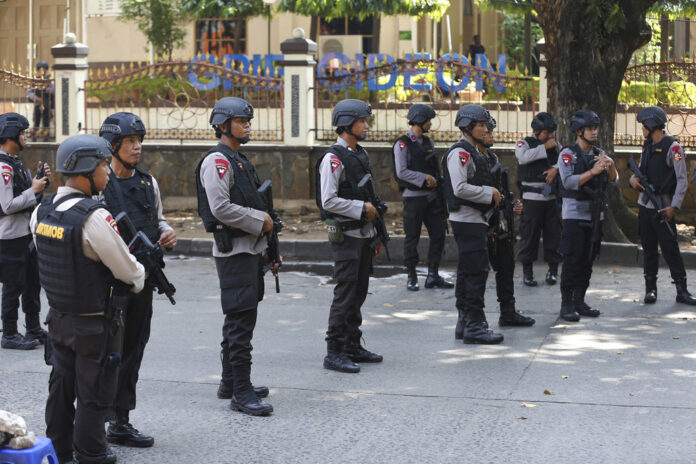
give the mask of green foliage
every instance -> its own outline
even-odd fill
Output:
[[[521,13],[523,14],[533,9],[532,0],[475,0],[480,9],[484,10],[493,9],[498,11],[502,11],[510,13]]]
[[[607,37],[625,29],[627,24],[627,20],[622,7],[614,0],[597,0],[588,3],[585,12],[585,21],[589,24],[591,33],[589,38],[591,43],[597,47],[603,44]]]
[[[123,0],[121,7],[121,14],[118,18],[124,21],[130,21],[135,22],[139,30],[142,31],[152,45],[156,54],[165,55],[171,59],[173,49],[184,44],[186,32],[183,25],[187,19],[187,14],[182,10],[181,0]]]
[[[87,91],[90,98],[96,98],[102,103],[148,102],[152,103],[164,99],[168,99],[179,93],[193,94],[197,91],[189,81],[188,79],[183,79],[179,76],[174,74],[170,75],[163,75],[161,74],[147,78],[138,79],[122,83],[105,88],[98,88],[92,83],[88,83]],[[201,76],[200,80],[205,84],[205,79]]]
[[[268,7],[264,4],[262,0],[181,0],[183,9],[197,18],[245,18],[267,14]]]
[[[618,102],[630,105],[646,106],[655,105],[662,105],[692,108],[696,105],[696,85],[690,82],[684,81],[660,82],[652,82],[636,81],[628,82],[624,81],[618,97]]]
[[[502,27],[504,32],[504,37],[502,40],[507,58],[508,68],[513,68],[524,69],[524,15],[505,12],[503,15]],[[543,33],[539,24],[532,22],[531,28],[532,44],[543,37]]]
[[[685,18],[686,17],[692,17],[696,15],[696,0],[658,0],[652,6],[650,12],[654,14],[663,15],[673,20],[679,17]]]
[[[329,19],[344,17],[354,17],[362,20],[372,15],[381,14],[390,16],[402,14],[417,17],[428,15],[435,19],[440,19],[450,4],[450,0],[282,0],[278,8],[279,11],[285,11],[307,16],[317,16]]]

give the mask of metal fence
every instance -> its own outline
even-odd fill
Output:
[[[21,68],[15,69],[13,65],[7,66],[3,63],[0,73],[0,114],[8,112],[14,112],[24,115],[29,121],[31,125],[27,135],[29,141],[55,141],[54,96],[54,80],[42,70],[38,76],[23,75]]]
[[[324,142],[334,140],[336,135],[331,126],[331,113],[334,103],[345,98],[357,98],[370,102],[373,112],[368,140],[374,142],[391,142],[404,132],[407,125],[407,112],[411,104],[418,102],[429,103],[435,110],[437,115],[430,131],[438,141],[451,142],[458,140],[462,136],[454,124],[457,111],[463,104],[474,103],[486,107],[497,121],[496,139],[501,142],[514,142],[528,133],[538,103],[538,79],[531,77],[505,75],[460,62],[429,59],[399,60],[364,69],[327,68],[328,73],[321,70],[316,82],[315,91],[316,139]]]
[[[176,140],[185,141],[214,139],[214,133],[208,122],[211,110],[218,99],[233,96],[244,98],[255,107],[255,116],[252,122],[252,141],[279,142],[283,140],[283,78],[255,76],[237,71],[226,63],[218,62],[215,56],[200,56],[193,60],[161,62],[148,65],[123,65],[119,68],[90,70],[89,78],[85,85],[86,99],[85,132],[97,134],[103,120],[109,115],[118,111],[128,111],[139,115],[147,127],[149,140]]]

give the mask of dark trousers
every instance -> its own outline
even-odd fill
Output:
[[[594,251],[590,254],[593,247],[592,238],[592,227],[590,221],[586,221],[571,219],[564,219],[563,224],[561,244],[560,250],[563,256],[563,266],[560,285],[562,289],[577,289],[586,290],[589,286],[592,270],[594,260],[599,253],[601,241],[601,234],[594,246]]]
[[[0,265],[3,267],[2,276],[3,281],[1,310],[4,335],[12,335],[17,333],[18,310],[21,302],[22,309],[25,314],[25,322],[27,330],[40,327],[40,285],[37,259],[35,252],[29,252],[29,246],[30,234],[28,236],[10,240],[2,240],[3,255],[7,248],[14,251],[10,253],[12,262],[3,261]]]
[[[136,403],[136,386],[145,348],[150,336],[152,313],[153,289],[147,286],[139,293],[130,295],[124,319],[123,336],[122,361],[119,371],[117,394],[113,406],[115,413],[127,416],[128,411],[135,409]]]
[[[559,263],[563,260],[559,250],[561,235],[561,224],[560,213],[555,200],[543,201],[522,199],[524,208],[520,220],[520,242],[517,254],[517,260],[524,263],[531,263],[537,260],[540,239],[543,232],[544,248],[544,260],[548,263]]]
[[[222,375],[222,382],[238,386],[246,387],[250,382],[250,375],[252,360],[252,346],[251,342],[257,319],[258,302],[263,299],[264,291],[262,260],[261,255],[244,253],[224,258],[216,258],[216,264],[221,287],[221,299],[222,309],[225,316],[222,332],[221,353]]]
[[[681,279],[686,277],[686,272],[679,248],[676,236],[676,227],[673,220],[669,223],[669,227],[674,231],[674,236],[669,233],[664,223],[661,223],[656,214],[656,210],[646,208],[640,205],[639,214],[639,232],[644,253],[644,273],[646,277],[657,277],[659,265],[659,254],[657,248],[659,244],[663,256],[669,267],[672,279]]]
[[[407,197],[403,198],[404,205],[402,214],[405,234],[404,245],[404,263],[407,268],[412,268],[416,266],[419,260],[417,249],[423,223],[426,226],[430,240],[428,254],[428,264],[439,265],[444,247],[446,231],[446,218],[444,208],[440,206],[439,200],[429,201],[427,195],[418,197]]]
[[[484,312],[484,297],[489,268],[489,258],[487,244],[487,224],[466,223],[450,221],[458,249],[458,258],[457,277],[455,290],[456,306],[460,314],[468,324],[483,322],[486,320]]]
[[[50,121],[50,115],[51,109],[50,104],[44,104],[42,109],[42,105],[34,105],[34,127],[38,129],[43,121],[43,128],[48,128]]]
[[[361,307],[366,298],[369,284],[369,278],[372,268],[372,251],[369,246],[370,239],[345,236],[345,241],[341,244],[331,243],[334,260],[334,277],[336,284],[334,291],[334,297],[330,309],[326,337],[327,345],[339,347],[349,343],[359,343],[362,333],[360,329],[362,322]]]
[[[497,298],[502,310],[505,309],[514,309],[515,298],[514,297],[514,270],[515,266],[514,251],[514,243],[510,240],[501,240],[496,243],[491,240],[488,242],[489,258],[491,266],[495,272]]]
[[[108,355],[120,352],[121,335],[118,330],[107,337],[107,326],[103,316],[77,316],[50,310],[47,319],[50,340],[53,348],[53,365],[49,380],[49,392],[46,408],[46,436],[52,440],[61,463],[71,460],[73,451],[79,463],[102,463],[106,455],[106,442],[104,425],[107,408],[113,401],[117,385],[118,369],[117,363],[107,361]]]

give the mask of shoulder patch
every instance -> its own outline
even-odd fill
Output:
[[[561,155],[561,156],[564,166],[568,167],[573,159],[573,155],[572,155],[568,153],[565,153]]]
[[[343,164],[338,156],[334,154],[330,154],[330,165],[333,173],[334,172]]]
[[[216,158],[215,160],[216,170],[218,174],[220,179],[222,179],[227,172],[228,172],[230,164],[228,160]]]
[[[120,235],[120,231],[119,230],[116,222],[111,214],[109,214],[106,218],[106,222],[111,226],[118,235]]]
[[[11,166],[7,165],[2,165],[2,169],[10,172],[13,172],[13,168]]]
[[[517,142],[517,147],[522,147],[524,146],[526,142],[523,140],[521,140]]]
[[[406,146],[404,141],[402,140],[400,140],[399,143],[399,148],[403,150]]]
[[[674,145],[672,148],[673,155],[676,162],[681,162],[684,158],[684,156],[682,151],[680,145]]]
[[[466,151],[461,150],[458,154],[460,162],[462,167],[465,167],[470,158],[471,155]]]
[[[12,178],[12,173],[10,172],[3,172],[1,173],[4,183],[4,185],[8,185],[10,181]]]

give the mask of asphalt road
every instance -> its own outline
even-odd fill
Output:
[[[130,415],[134,426],[156,438],[153,449],[114,448],[120,463],[449,463],[459,462],[591,463],[696,463],[696,309],[674,303],[674,290],[662,268],[657,305],[642,305],[642,269],[604,266],[596,267],[587,301],[603,310],[602,317],[569,324],[557,319],[560,302],[559,287],[524,288],[516,278],[517,308],[538,320],[533,328],[501,329],[506,341],[499,346],[473,346],[454,341],[454,290],[405,291],[405,275],[373,279],[363,313],[366,348],[384,354],[384,363],[364,366],[357,376],[323,370],[324,338],[332,288],[329,278],[297,272],[281,273],[281,294],[269,293],[261,305],[254,340],[252,379],[256,385],[269,385],[274,415],[256,419],[230,410],[228,401],[215,398],[220,371],[219,356],[222,320],[215,268],[211,258],[169,261],[166,271],[178,289],[176,306],[157,296],[152,334],[140,374],[137,409]],[[0,408],[24,415],[30,428],[43,436],[48,374],[41,351],[21,352],[0,349]],[[492,274],[486,296],[488,321],[497,330],[497,306]],[[272,280],[268,275],[266,287],[273,292]],[[541,265],[535,269],[539,277],[545,272]]]

